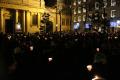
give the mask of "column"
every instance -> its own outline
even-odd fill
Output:
[[[16,29],[17,25],[16,25],[18,22],[18,10],[16,10],[15,13],[15,31],[16,33]]]
[[[23,11],[23,26],[22,24],[23,28],[23,32],[26,32],[25,27],[26,27],[25,24],[26,20],[25,22],[25,11]]]
[[[3,10],[5,9],[0,9],[0,32],[4,32],[4,28],[3,17]]]
[[[38,28],[40,28],[40,13],[38,13]]]

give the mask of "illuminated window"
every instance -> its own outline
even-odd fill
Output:
[[[85,21],[86,15],[83,15],[83,21]]]
[[[78,0],[78,4],[81,4],[81,0]]]
[[[83,8],[83,12],[86,13],[86,8]]]
[[[104,9],[107,5],[107,0],[103,0],[104,5]]]
[[[76,9],[74,9],[74,14],[76,14]]]
[[[83,2],[86,2],[86,0],[83,0]]]
[[[103,20],[105,17],[103,13],[102,16]]]
[[[81,7],[78,7],[78,13],[81,13]]]
[[[78,16],[78,20],[80,23],[81,19],[81,16]]]
[[[116,10],[111,10],[111,16],[113,19],[116,15]]]
[[[116,0],[111,0],[111,6],[115,6],[116,4]]]
[[[74,20],[74,22],[77,22],[77,17],[75,15]]]
[[[95,2],[95,10],[98,10],[99,8],[99,2]]]
[[[73,6],[74,5],[76,5],[76,0],[74,0]]]

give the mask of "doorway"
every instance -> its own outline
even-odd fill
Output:
[[[5,31],[6,33],[10,33],[13,34],[14,32],[14,21],[10,19],[6,19],[5,22]]]

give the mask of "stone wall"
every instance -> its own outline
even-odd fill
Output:
[[[19,5],[29,6],[34,7],[40,7],[41,3],[40,4],[40,0],[0,0],[0,3],[10,4]]]

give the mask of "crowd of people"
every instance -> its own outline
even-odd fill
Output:
[[[120,34],[118,33],[111,34],[106,33],[92,32],[82,32],[80,33],[76,32],[72,32],[62,33],[56,32],[54,33],[49,33],[41,34],[37,33],[33,34],[5,34],[1,33],[0,36],[0,66],[0,77],[4,79],[12,80],[16,80],[29,79],[33,78],[34,80],[45,79],[64,80],[72,79],[75,80],[90,80],[94,76],[93,75],[98,73],[107,80],[109,80],[113,78],[115,74],[114,70],[115,66],[119,66],[118,65],[114,63],[118,59],[120,50],[119,51],[120,45]],[[96,64],[97,60],[99,64],[99,58],[104,58],[99,56],[95,57],[98,49],[100,50],[99,52],[104,54],[106,60],[102,60],[105,62],[100,63],[101,65]],[[91,64],[94,66],[93,74],[90,75],[86,68],[87,64],[88,65]],[[116,71],[117,69],[119,67],[116,67]],[[97,68],[96,70],[96,66],[98,66]],[[114,64],[114,67],[112,65]]]

